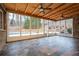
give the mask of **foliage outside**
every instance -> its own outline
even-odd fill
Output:
[[[39,18],[31,17],[25,17],[24,26],[25,29],[29,29],[30,27],[30,20],[31,22],[31,28],[34,29],[39,29],[41,26],[41,20]]]

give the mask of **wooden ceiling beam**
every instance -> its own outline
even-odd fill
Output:
[[[65,4],[61,6],[56,9],[50,13],[47,17],[51,17],[50,16],[55,14],[56,13],[61,11],[65,9],[71,5],[73,4]]]
[[[58,12],[53,15],[49,16],[52,17],[60,15],[58,14],[63,14],[63,13],[75,8],[75,7],[79,6],[79,5],[74,6],[74,4],[72,4],[63,10]]]
[[[36,8],[32,11],[32,16],[34,14],[39,7],[39,3]]]
[[[67,16],[72,17],[76,15],[79,15],[79,11],[78,11],[65,15],[65,17],[69,17]]]
[[[78,9],[79,5],[77,5],[77,7],[70,10],[70,11],[68,10],[62,14],[64,15],[62,16],[73,13],[77,11],[79,11],[79,7]],[[59,17],[62,15],[61,14],[55,15],[49,18],[53,18],[54,16],[54,18]]]
[[[69,14],[66,14],[64,19],[71,18],[72,18],[77,15],[79,15],[79,11],[74,12]],[[56,20],[60,20],[61,17],[55,17]]]
[[[20,6],[20,4],[19,5],[16,5],[16,4],[4,4],[4,6],[6,8],[6,11],[8,11],[8,12],[17,13],[17,14],[27,15],[27,16],[32,16],[32,17],[42,18],[42,19],[46,19],[46,20],[54,20],[55,21],[55,20],[60,20],[61,15],[63,13],[63,14],[65,18],[69,18],[72,17],[76,15],[79,14],[79,8],[78,8],[79,7],[79,4],[74,4],[73,3],[71,4],[71,3],[66,3],[66,4],[53,4],[52,6],[51,4],[45,4],[44,6],[45,6],[45,9],[47,6],[48,8],[52,8],[52,10],[46,11],[46,15],[45,14],[39,13],[39,9],[38,9],[40,7],[39,4],[34,4],[35,7],[32,8],[32,4],[31,5],[28,4],[29,5],[23,4],[24,8],[23,9],[21,8],[22,7],[22,4],[20,8],[18,6]],[[25,7],[25,6],[27,6]],[[33,9],[31,10],[31,9]],[[27,10],[29,10],[27,11]],[[50,5],[50,6],[49,5]],[[49,13],[48,13],[49,12]]]
[[[6,10],[7,9],[11,9],[15,10],[16,6],[16,3],[6,3],[4,4],[3,2],[3,4]]]
[[[32,16],[38,9],[39,7],[40,9],[40,5],[38,5],[38,7],[32,12]]]
[[[75,12],[79,11],[79,7],[78,9],[79,5],[76,5],[75,8],[73,8],[64,12],[63,15],[66,15],[71,14]],[[57,15],[55,16],[57,16],[61,15],[59,14]]]
[[[26,7],[24,11],[26,14],[27,6],[28,8],[28,3],[27,2]]]
[[[65,14],[69,14],[74,12],[79,11],[79,5],[78,7],[73,9],[66,12],[63,13]]]
[[[15,5],[15,10],[17,11],[18,10],[17,5],[16,3]]]
[[[74,4],[65,4],[64,7],[58,9],[61,9],[57,11],[58,12],[53,13],[53,15],[57,13],[60,12],[62,12],[60,14],[64,13],[63,12],[62,10],[64,10],[73,5]],[[48,16],[50,18],[52,15],[52,14]]]
[[[46,17],[52,13],[54,11],[63,5],[65,4],[58,4],[56,7],[47,13],[45,13],[47,14],[43,16]]]
[[[29,3],[28,5],[28,2],[24,12],[26,13]]]

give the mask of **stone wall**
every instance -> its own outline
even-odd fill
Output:
[[[77,16],[73,18],[73,36],[77,38],[79,38],[79,16]]]
[[[6,34],[7,30],[6,32],[6,25],[5,27],[6,21],[6,13],[1,5],[0,4],[0,8],[3,12],[3,29],[1,30],[0,28],[0,51],[1,51],[6,43],[7,35]]]

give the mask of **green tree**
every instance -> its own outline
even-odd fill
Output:
[[[24,23],[24,27],[25,29],[29,29],[30,27],[30,21],[28,17],[23,18],[25,19]]]
[[[38,26],[38,30],[41,26],[41,20],[39,18],[31,17],[30,18],[26,17],[25,16],[24,27],[25,29],[29,29],[30,25],[30,19],[31,21],[31,28],[33,29],[37,29]]]
[[[39,29],[41,25],[41,20],[39,18],[31,17],[31,25],[32,23],[31,27],[34,29]]]

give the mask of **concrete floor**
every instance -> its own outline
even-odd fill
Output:
[[[79,55],[79,39],[70,38],[68,37],[57,36],[53,36],[51,37],[46,37],[37,39],[29,40],[19,41],[17,42],[7,43],[6,47],[5,47],[0,55],[5,56],[72,56]]]

